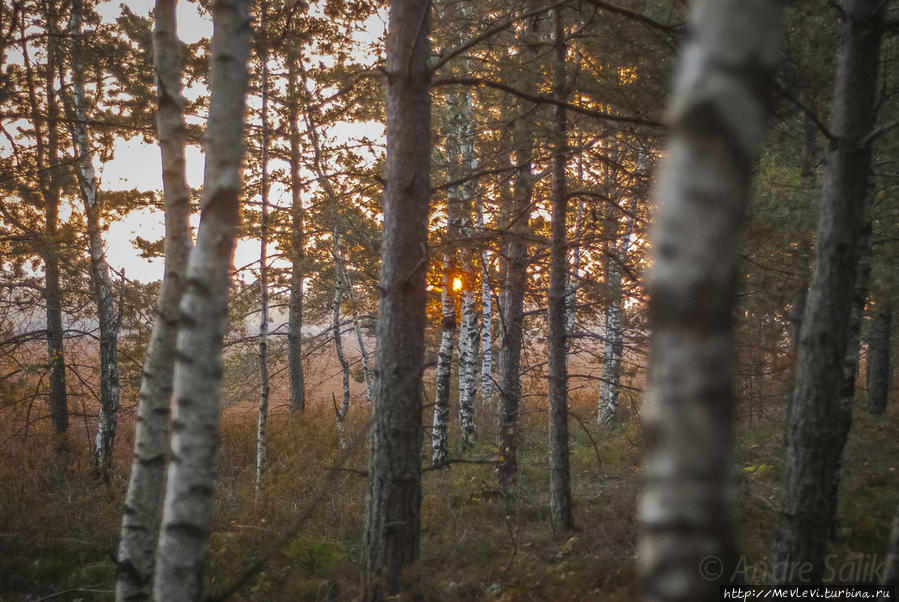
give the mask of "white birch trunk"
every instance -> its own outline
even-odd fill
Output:
[[[492,290],[490,268],[490,254],[487,249],[483,249],[480,254],[481,266],[481,327],[480,338],[482,359],[481,370],[481,395],[482,403],[488,407],[492,407],[493,385],[492,323]],[[485,231],[485,227],[482,204],[479,195],[476,199],[476,228],[482,235]]]
[[[269,317],[268,262],[267,256],[269,219],[268,208],[269,180],[268,176],[269,142],[268,119],[268,84],[269,76],[268,63],[267,41],[261,40],[263,48],[260,57],[262,70],[261,93],[262,100],[261,113],[261,192],[260,197],[261,207],[260,230],[260,270],[259,274],[260,296],[259,362],[260,376],[260,396],[258,412],[255,496],[259,497],[263,488],[263,477],[266,467],[267,445],[267,422],[270,391],[268,361],[268,325]],[[263,1],[260,7],[260,22],[266,22],[266,5]]]
[[[475,144],[475,132],[471,91],[460,94],[457,119],[462,169],[461,176],[468,178],[461,188],[460,234],[463,240],[460,257],[462,287],[460,293],[459,368],[459,394],[460,416],[462,420],[462,442],[463,452],[472,449],[476,428],[474,417],[474,401],[477,391],[478,330],[476,300],[473,285],[476,280],[470,243],[472,233],[471,214],[473,200],[477,193],[477,188],[472,178],[478,167]],[[464,20],[470,4],[463,2],[460,8]],[[467,61],[463,61],[462,68],[467,71]]]
[[[577,324],[577,291],[579,287],[579,275],[581,252],[581,239],[583,235],[583,224],[585,203],[584,197],[580,195],[576,209],[575,220],[575,239],[571,253],[571,267],[567,285],[565,311],[565,315],[568,351],[570,352],[571,338],[576,334]],[[579,131],[578,136],[577,177],[579,191],[583,187],[583,144],[582,135]]]
[[[668,155],[657,188],[658,208],[651,237],[654,265],[648,281],[650,323],[652,334],[647,390],[642,410],[646,447],[643,473],[645,485],[639,508],[640,531],[638,566],[645,601],[718,602],[721,584],[735,574],[736,554],[733,532],[732,435],[735,365],[733,321],[740,248],[753,165],[764,134],[769,105],[767,95],[779,55],[781,3],[775,0],[701,0],[694,2],[691,18],[692,38],[682,54],[669,109],[671,128]],[[711,579],[702,569],[710,557],[720,561],[720,579]]]
[[[343,349],[341,326],[341,314],[340,307],[342,298],[343,270],[343,261],[340,247],[339,208],[335,205],[335,220],[332,232],[332,253],[335,264],[334,269],[334,289],[332,311],[332,335],[334,339],[335,351],[341,366],[342,374],[342,402],[339,408],[335,405],[335,409],[340,449],[346,449],[344,422],[349,409],[351,397],[350,390],[350,368]]]
[[[565,308],[565,318],[567,338],[566,345],[570,353],[571,339],[576,333],[577,297],[581,251],[580,242],[583,230],[584,200],[581,196],[577,206],[575,218],[575,241],[571,254],[571,266],[567,284]]]
[[[457,267],[456,246],[461,233],[460,223],[461,187],[453,184],[447,191],[447,218],[444,256],[443,261],[441,339],[437,360],[434,411],[432,434],[432,466],[443,466],[448,456],[448,440],[447,436],[449,416],[451,381],[451,369],[454,350],[454,339],[457,326],[453,282]],[[459,175],[459,165],[461,137],[456,126],[456,108],[460,100],[456,93],[447,95],[447,112],[444,117],[446,172],[447,181],[454,181]],[[464,448],[465,427],[467,416],[460,403],[460,421],[462,425]],[[464,344],[460,341],[460,356]]]
[[[157,0],[154,15],[153,51],[158,83],[158,105],[156,120],[161,149],[166,231],[164,276],[157,303],[156,316],[143,364],[132,466],[126,498],[119,545],[116,596],[117,601],[151,599],[159,511],[162,504],[164,472],[178,319],[178,310],[184,286],[190,242],[188,229],[189,193],[185,178],[184,152],[185,136],[181,91],[182,72],[179,40],[176,36],[175,0]]]
[[[218,0],[213,11],[214,33],[212,43],[210,109],[206,134],[206,164],[197,243],[190,256],[184,294],[181,304],[181,323],[177,341],[174,393],[172,459],[169,467],[160,541],[157,550],[154,590],[155,599],[176,602],[198,600],[203,596],[203,578],[214,490],[222,366],[222,340],[226,323],[229,272],[239,215],[245,98],[248,86],[248,63],[251,27],[247,0]]]
[[[74,0],[69,24],[74,118],[72,132],[78,156],[78,179],[86,217],[93,293],[95,303],[97,308],[100,333],[100,390],[101,404],[93,453],[94,467],[100,475],[106,478],[112,466],[113,454],[119,404],[119,381],[117,357],[118,318],[113,297],[109,268],[103,248],[99,211],[98,183],[93,163],[93,155],[87,128],[87,103],[84,86],[84,72],[82,60],[82,8],[80,0]]]
[[[358,309],[354,291],[346,270],[344,265],[343,278],[347,297],[350,301],[352,322],[359,350],[363,368],[363,376],[366,388],[366,398],[369,403],[373,400],[373,377],[370,366],[370,355],[366,346],[364,340],[358,314]]]
[[[345,279],[345,265],[340,246],[340,215],[339,200],[330,182],[330,178],[325,171],[325,160],[318,129],[309,107],[311,100],[308,94],[308,78],[302,62],[302,56],[299,55],[297,65],[301,74],[302,90],[306,91],[306,109],[305,116],[307,127],[313,147],[313,166],[319,183],[333,208],[334,220],[332,231],[332,257],[334,261],[334,291],[332,309],[332,328],[336,354],[341,365],[343,377],[342,381],[343,395],[340,407],[334,402],[340,447],[345,450],[346,446],[344,423],[350,404],[350,373],[349,364],[344,353],[341,335],[340,306],[342,295],[342,286]]]
[[[441,304],[442,311],[441,330],[441,341],[438,353],[436,373],[434,413],[432,429],[432,465],[436,467],[445,465],[448,458],[448,434],[449,408],[451,369],[455,328],[455,306],[452,296],[451,274],[454,262],[452,256],[447,253],[444,257],[443,264],[443,276]]]
[[[614,421],[618,411],[621,368],[624,343],[624,337],[621,321],[623,300],[622,295],[622,273],[621,264],[625,264],[633,231],[636,208],[636,199],[630,203],[630,214],[627,219],[624,233],[620,241],[614,245],[614,257],[609,258],[607,271],[608,285],[611,292],[611,300],[605,315],[605,342],[602,378],[600,384],[599,407],[597,421],[601,424]]]

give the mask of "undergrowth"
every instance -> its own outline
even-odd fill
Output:
[[[479,439],[474,451],[462,457],[455,424],[450,456],[458,461],[447,469],[423,471],[421,559],[407,574],[416,600],[589,600],[622,601],[635,599],[636,506],[640,487],[641,431],[635,418],[611,427],[598,427],[590,419],[592,398],[572,399],[571,444],[571,471],[577,531],[553,534],[550,525],[544,408],[535,405],[523,413],[519,484],[514,495],[506,499],[497,488],[491,460],[494,452],[490,412],[481,407]],[[268,465],[261,497],[254,498],[255,415],[248,411],[226,412],[222,422],[215,509],[209,546],[208,591],[214,596],[230,592],[231,600],[355,600],[360,593],[358,577],[366,479],[368,407],[354,406],[347,423],[347,450],[340,449],[331,408],[311,408],[302,415],[273,414],[270,420]],[[53,600],[112,600],[115,555],[128,466],[120,453],[117,472],[107,484],[92,479],[85,446],[40,433],[5,443],[0,474],[0,601],[24,601],[57,594]],[[889,520],[899,499],[899,413],[876,419],[858,408],[845,456],[840,504],[841,528],[830,553],[834,580],[870,581],[884,550]],[[747,580],[764,582],[764,563],[776,525],[782,471],[783,421],[771,419],[737,427],[738,441],[735,458],[741,500],[737,521]],[[430,438],[424,434],[422,465],[427,466]],[[126,433],[119,447],[131,443]]]

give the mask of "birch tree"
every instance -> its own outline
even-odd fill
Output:
[[[474,401],[477,390],[478,331],[476,301],[474,286],[476,278],[471,241],[473,230],[472,219],[473,199],[476,194],[476,182],[473,175],[478,169],[472,95],[470,90],[466,90],[458,96],[457,115],[461,175],[465,180],[461,186],[460,219],[460,234],[462,242],[460,249],[460,325],[458,341],[459,351],[459,401],[463,452],[473,447],[476,428],[474,413]],[[470,17],[470,3],[464,2],[459,6],[463,22],[467,22]],[[463,58],[461,68],[463,72],[468,72],[468,60]]]
[[[342,403],[338,406],[334,399],[334,406],[340,446],[343,450],[346,446],[344,423],[351,402],[350,379],[350,367],[343,348],[341,312],[341,306],[343,295],[343,287],[346,281],[346,264],[341,248],[341,235],[342,229],[339,199],[326,172],[324,152],[318,128],[311,110],[312,99],[308,92],[309,84],[306,72],[302,62],[302,56],[299,56],[297,65],[301,76],[301,89],[308,91],[304,95],[304,115],[313,153],[313,169],[319,185],[324,193],[333,214],[331,234],[331,258],[334,263],[334,284],[332,306],[332,335],[338,360],[341,366],[342,378]],[[365,351],[360,335],[359,340],[363,355]]]
[[[443,272],[441,287],[441,336],[437,359],[434,409],[432,431],[432,465],[436,467],[445,465],[448,459],[448,433],[452,359],[454,346],[454,335],[456,328],[456,315],[452,287],[455,257],[445,250],[442,264]],[[447,231],[450,229],[448,217]]]
[[[443,466],[448,458],[448,430],[452,363],[455,346],[456,320],[456,310],[454,285],[458,268],[456,246],[461,238],[462,208],[462,190],[459,184],[451,184],[447,191],[446,231],[443,254],[441,290],[441,336],[436,368],[434,412],[432,434],[432,466]],[[447,105],[444,122],[444,156],[447,167],[446,178],[451,183],[460,177],[459,166],[461,135],[458,129],[457,108],[461,100],[459,94],[453,93],[447,95]],[[460,372],[460,421],[463,437],[463,450],[471,443],[465,434],[473,429],[472,406],[463,407],[461,400],[462,377]],[[460,371],[464,344],[460,338],[459,347]]]
[[[799,347],[798,367],[789,419],[781,517],[773,552],[773,566],[777,566],[776,582],[791,583],[801,579],[817,583],[823,574],[829,527],[836,505],[835,477],[847,430],[843,425],[840,389],[848,343],[853,291],[857,278],[859,250],[869,196],[871,145],[865,139],[874,127],[881,33],[880,18],[883,3],[876,0],[848,0],[843,4],[846,15],[835,83],[830,131],[831,137],[818,226],[816,260],[805,309]]]
[[[611,423],[617,415],[620,386],[621,366],[624,347],[624,335],[621,322],[622,304],[622,266],[626,260],[633,231],[636,208],[636,201],[632,201],[622,237],[611,245],[612,251],[611,255],[607,260],[606,278],[610,293],[610,301],[605,313],[605,327],[604,331],[606,339],[604,348],[602,374],[600,385],[598,419],[599,423]]]
[[[115,306],[109,268],[104,251],[100,220],[99,184],[93,164],[93,155],[87,127],[87,100],[85,95],[82,38],[82,4],[80,0],[74,0],[69,21],[70,49],[70,64],[72,76],[71,128],[78,159],[78,180],[86,218],[93,294],[98,313],[100,349],[100,397],[101,405],[98,421],[93,460],[96,471],[106,479],[112,466],[113,454],[119,405],[118,344],[118,330],[119,320]]]
[[[481,399],[483,404],[488,407],[492,407],[493,395],[493,343],[492,332],[493,308],[491,267],[491,254],[486,247],[481,250],[480,257],[480,268],[481,288],[480,292],[481,306],[481,327],[480,334],[481,356]],[[483,205],[479,194],[475,198],[476,231],[483,235],[485,231],[485,224],[483,212]]]
[[[219,418],[222,363],[222,340],[226,314],[231,259],[239,212],[245,100],[248,84],[248,63],[250,42],[250,20],[247,0],[219,0],[213,10],[214,35],[212,40],[210,106],[206,135],[206,163],[200,208],[201,218],[196,245],[190,255],[184,294],[180,307],[181,321],[175,356],[173,434],[161,533],[156,556],[154,596],[157,600],[196,600],[202,596],[204,568],[212,504]]]
[[[644,466],[645,487],[639,509],[640,531],[638,566],[646,600],[702,602],[719,600],[719,583],[702,577],[699,561],[712,554],[723,562],[725,580],[735,564],[735,547],[732,528],[732,425],[735,365],[733,318],[743,220],[754,159],[762,139],[768,111],[765,94],[779,55],[781,4],[773,0],[700,0],[692,4],[691,39],[682,56],[669,108],[671,132],[668,154],[657,188],[658,208],[651,237],[654,263],[649,280],[649,318],[652,331],[648,385],[642,413],[646,443]]]
[[[430,4],[413,0],[392,0],[389,8],[386,73],[387,152],[376,359],[374,408],[371,427],[369,475],[362,553],[362,565],[366,599],[379,599],[402,588],[401,569],[417,560],[419,552],[421,490],[421,382],[423,367],[425,311],[425,276],[428,262],[427,225],[430,182],[430,71],[427,63],[430,52]]]
[[[151,597],[159,510],[162,503],[166,449],[175,358],[175,347],[179,319],[178,310],[185,283],[190,244],[188,218],[189,212],[189,191],[185,176],[185,130],[183,113],[181,49],[176,32],[176,0],[157,0],[154,12],[153,52],[157,81],[157,98],[156,125],[161,148],[163,193],[165,206],[164,275],[156,308],[156,317],[143,363],[132,465],[126,497],[117,560],[116,601],[147,599]]]

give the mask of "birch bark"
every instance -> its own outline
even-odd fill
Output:
[[[467,179],[461,187],[460,220],[460,233],[461,241],[460,256],[461,288],[460,292],[459,369],[459,401],[462,430],[462,442],[463,452],[473,447],[476,430],[474,411],[474,401],[477,391],[477,371],[478,331],[476,301],[474,290],[476,279],[471,247],[472,228],[471,217],[473,200],[477,192],[477,186],[472,178],[478,167],[475,144],[476,140],[471,92],[467,90],[459,96],[457,127],[460,143],[461,175]],[[463,1],[460,10],[463,20],[467,21],[470,16],[470,4]],[[462,72],[468,72],[468,61],[463,59],[461,66]]]
[[[190,242],[188,226],[189,190],[186,184],[184,154],[185,136],[181,79],[182,75],[180,43],[176,35],[176,0],[156,0],[153,50],[157,81],[157,103],[156,121],[162,160],[162,177],[165,207],[165,267],[151,336],[144,359],[140,389],[134,451],[119,544],[116,595],[117,601],[146,600],[151,598],[159,512],[162,502],[165,463],[179,306],[185,281]]]
[[[599,403],[598,422],[602,424],[612,423],[617,415],[619,402],[621,368],[624,345],[624,335],[621,322],[621,315],[623,302],[622,293],[622,270],[620,264],[626,261],[631,236],[633,232],[636,201],[632,201],[624,232],[620,241],[613,245],[614,256],[608,258],[606,274],[611,297],[610,303],[605,316],[605,334],[606,338]]]
[[[104,251],[101,230],[98,182],[93,164],[93,154],[87,129],[87,100],[85,95],[82,38],[82,6],[80,0],[74,0],[69,23],[73,101],[72,106],[73,119],[72,132],[78,156],[78,179],[86,217],[93,293],[98,315],[100,348],[100,393],[101,405],[93,454],[94,468],[103,478],[107,478],[112,464],[119,404],[118,347],[118,318],[114,301],[108,265]]]
[[[736,558],[732,524],[732,425],[735,365],[733,316],[743,222],[754,160],[763,138],[768,109],[766,94],[779,54],[781,8],[776,0],[705,0],[694,2],[691,17],[692,39],[682,55],[669,110],[672,127],[667,159],[656,190],[659,205],[651,238],[654,264],[648,283],[650,297],[649,316],[652,332],[648,385],[642,411],[645,437],[644,490],[639,509],[640,530],[638,565],[645,600],[695,602],[720,600],[719,583],[730,579]],[[710,579],[702,570],[702,559],[712,556],[722,561],[720,579]]]
[[[493,354],[492,323],[493,317],[492,280],[490,270],[491,261],[489,252],[486,248],[481,251],[480,257],[481,269],[481,325],[480,338],[482,358],[481,371],[481,399],[483,404],[488,407],[493,407]],[[476,224],[477,231],[482,234],[486,233],[482,203],[479,195],[475,200]]]
[[[344,279],[344,269],[340,243],[340,227],[339,208],[335,204],[334,208],[335,214],[332,232],[332,253],[334,261],[334,290],[332,306],[332,334],[334,341],[336,355],[341,366],[342,376],[342,402],[339,407],[335,404],[335,409],[340,449],[346,449],[344,422],[350,406],[351,397],[350,392],[350,368],[344,352],[341,329],[341,312],[342,290]]]
[[[451,368],[453,352],[453,342],[456,325],[455,305],[452,295],[452,286],[451,281],[455,266],[455,261],[453,256],[447,252],[444,256],[441,301],[441,340],[438,352],[435,387],[435,397],[432,433],[432,466],[437,467],[444,466],[448,459],[448,432]]]
[[[458,270],[457,251],[456,247],[462,235],[462,188],[458,185],[451,185],[447,191],[447,215],[441,299],[441,342],[438,352],[435,383],[435,396],[432,435],[432,466],[443,466],[448,458],[448,428],[451,386],[451,376],[455,334],[457,328],[454,283]],[[446,178],[451,182],[458,180],[460,173],[459,166],[461,138],[458,129],[458,105],[461,101],[459,94],[452,93],[447,96],[447,106],[444,122],[445,159],[447,166]],[[473,429],[472,407],[463,407],[461,400],[461,363],[465,342],[460,338],[459,344],[460,370],[460,400],[459,411],[464,451],[470,445],[465,435]]]
[[[370,359],[370,355],[365,344],[358,313],[358,309],[352,283],[350,280],[344,265],[343,276],[344,287],[351,306],[351,317],[358,347],[359,347],[363,370],[363,376],[366,388],[366,398],[370,404],[373,399],[374,394],[373,387],[373,375],[371,374]]]
[[[176,602],[200,599],[203,591],[203,577],[213,497],[220,404],[222,364],[222,341],[226,315],[230,268],[234,241],[239,215],[245,98],[248,86],[247,66],[250,42],[250,20],[247,0],[218,0],[213,11],[214,34],[212,42],[210,110],[206,134],[206,165],[197,243],[190,255],[184,294],[180,307],[180,324],[175,355],[173,433],[161,534],[156,557],[154,595],[156,599]]]
[[[332,242],[332,258],[334,262],[334,291],[332,305],[332,330],[336,354],[342,369],[342,404],[338,407],[335,400],[335,412],[341,450],[346,448],[344,421],[350,405],[350,368],[344,352],[341,330],[341,316],[342,287],[346,278],[345,263],[341,249],[341,222],[339,200],[332,186],[331,181],[325,170],[325,159],[318,128],[310,108],[312,100],[308,92],[309,87],[306,72],[300,55],[297,63],[301,77],[302,89],[307,91],[304,96],[306,107],[304,114],[313,149],[313,166],[318,182],[325,194],[333,211]]]

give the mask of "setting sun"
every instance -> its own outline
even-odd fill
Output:
[[[462,288],[462,282],[461,278],[455,277],[452,283],[452,287],[453,291],[460,291]]]

